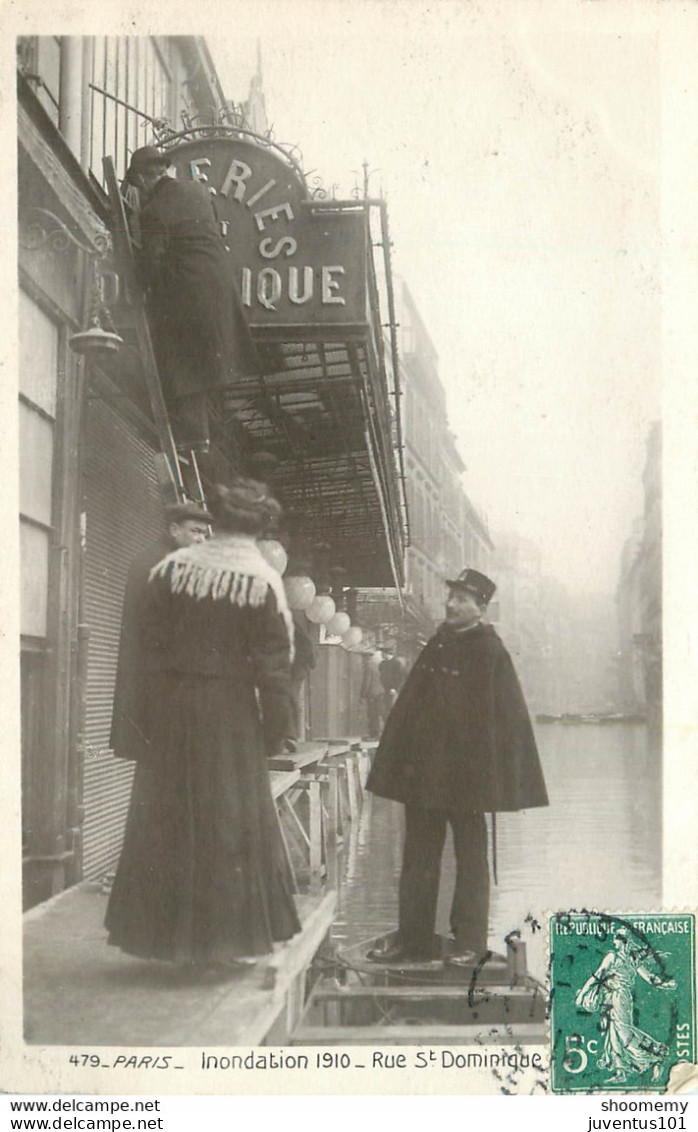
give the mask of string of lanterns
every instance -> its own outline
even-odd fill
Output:
[[[309,621],[315,624],[324,625],[328,634],[335,637],[340,637],[342,646],[348,650],[355,648],[361,643],[363,636],[362,630],[357,626],[352,625],[349,615],[342,611],[338,611],[331,595],[317,593],[315,584],[310,577],[303,575],[292,575],[284,579],[284,584],[288,603],[291,610],[304,612]],[[258,546],[266,562],[283,576],[288,564],[288,558],[285,550],[281,543],[271,538],[258,541]]]
[[[266,562],[276,570],[280,575],[284,575],[288,562],[288,557],[285,549],[281,543],[276,540],[258,540],[258,547]]]

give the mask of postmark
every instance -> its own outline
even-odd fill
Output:
[[[552,1092],[662,1092],[665,1088],[674,1064],[696,1061],[695,915],[691,913],[639,913],[613,914],[571,911],[552,914],[549,920],[551,1084]]]

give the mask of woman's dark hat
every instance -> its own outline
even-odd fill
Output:
[[[144,146],[134,151],[131,158],[125,180],[130,183],[133,177],[158,166],[167,167],[171,164],[170,158],[154,146]]]
[[[446,581],[447,585],[452,588],[463,589],[474,594],[479,601],[485,604],[489,603],[497,588],[495,583],[485,575],[474,569],[464,568],[456,579]]]
[[[165,517],[167,525],[173,524],[178,524],[188,520],[210,523],[214,520],[210,512],[200,505],[192,502],[185,502],[168,506],[165,511]]]

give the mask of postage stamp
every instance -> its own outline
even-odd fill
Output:
[[[688,913],[629,913],[622,915],[575,911],[551,915],[549,923],[551,1086],[553,1092],[663,1091],[675,1063],[696,1061],[695,915]]]

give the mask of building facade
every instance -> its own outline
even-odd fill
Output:
[[[543,572],[540,549],[530,541],[512,533],[496,533],[495,575],[498,583],[498,592],[492,604],[492,619],[512,655],[532,712],[554,715],[610,713],[618,708],[616,669],[617,640],[612,596],[594,593],[571,593],[564,584]]]
[[[407,285],[403,282],[397,287],[405,451],[405,467],[410,523],[410,540],[406,567],[407,591],[432,621],[439,621],[443,615],[444,579],[456,576],[465,565],[487,572],[491,562],[493,547],[485,522],[463,488],[462,481],[465,465],[457,450],[455,439],[449,428],[444,387],[439,377],[437,352]]]
[[[103,186],[102,157],[112,155],[119,176],[123,176],[132,150],[157,138],[160,125],[197,114],[210,105],[223,108],[223,99],[204,43],[194,38],[26,37],[18,41],[19,348],[22,752],[25,903],[32,904],[84,876],[100,875],[119,843],[132,769],[110,757],[107,746],[123,587],[130,558],[161,528],[161,506],[155,463],[157,439],[142,398],[132,398],[108,371],[72,352],[69,339],[91,319],[95,265],[107,247],[108,208]]]
[[[397,381],[391,373],[395,401],[401,405],[402,464],[410,535],[405,557],[405,582],[402,611],[398,610],[395,592],[375,590],[361,593],[363,618],[373,627],[377,642],[397,642],[398,649],[410,658],[443,618],[446,579],[457,576],[466,565],[487,573],[492,564],[493,544],[485,520],[464,490],[462,481],[465,466],[448,423],[445,391],[439,375],[437,352],[407,284],[398,278],[395,288],[395,311],[399,348],[399,371]]]
[[[251,469],[261,457],[274,463],[288,516],[288,551],[339,566],[350,584],[402,584],[402,547],[385,375],[377,342],[382,320],[375,298],[366,206],[352,202],[314,203],[298,166],[265,135],[266,116],[260,74],[251,77],[249,99],[236,107],[225,99],[207,44],[199,37],[24,37],[18,42],[19,342],[23,852],[25,903],[30,906],[80,879],[99,878],[112,868],[119,852],[132,775],[132,765],[114,759],[108,745],[123,592],[130,561],[161,531],[163,498],[172,478],[145,377],[149,362],[139,332],[138,297],[129,291],[110,231],[115,226],[102,159],[110,158],[119,181],[135,148],[154,143],[166,148],[178,175],[208,182],[222,197],[226,175],[233,215],[230,248],[263,376],[211,404],[213,438],[208,480]],[[122,337],[121,347],[85,357],[70,348],[76,334],[97,325]],[[269,245],[273,226],[293,222],[284,270],[259,251],[260,232]],[[259,184],[244,197],[248,180]]]

